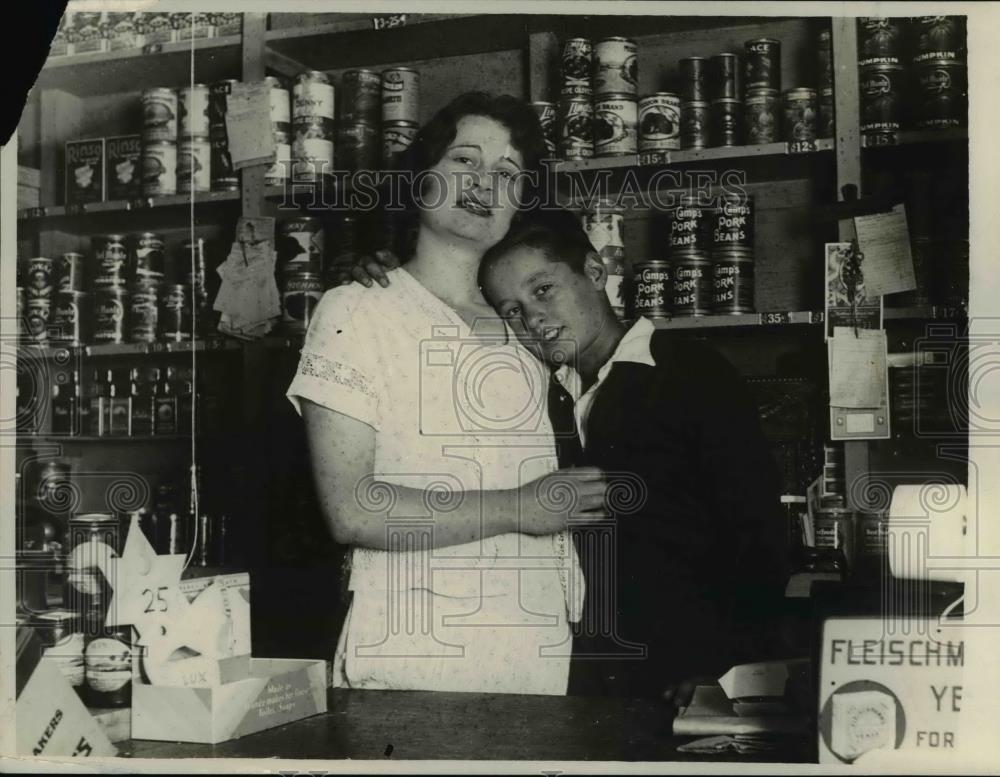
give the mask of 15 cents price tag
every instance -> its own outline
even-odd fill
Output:
[[[890,131],[885,132],[869,133],[862,135],[862,147],[867,148],[871,148],[891,146],[896,146],[899,142],[898,133]]]
[[[671,163],[669,151],[647,151],[639,153],[638,158],[639,165],[663,165]]]

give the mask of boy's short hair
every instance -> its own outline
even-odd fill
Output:
[[[589,240],[579,215],[561,207],[547,207],[522,211],[517,214],[503,239],[486,251],[480,263],[478,274],[479,289],[485,289],[485,282],[490,269],[504,256],[517,247],[528,247],[542,250],[549,261],[566,263],[577,273],[583,273],[586,257],[596,250]]]

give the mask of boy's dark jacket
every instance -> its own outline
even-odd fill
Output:
[[[719,676],[732,664],[768,658],[787,577],[787,533],[780,516],[779,475],[761,432],[757,410],[740,375],[725,359],[703,344],[673,338],[660,329],[651,336],[650,349],[656,366],[616,361],[596,395],[586,424],[586,444],[581,464],[599,466],[612,478],[623,472],[617,499],[627,500],[627,488],[639,489],[631,504],[615,514],[614,575],[609,575],[609,558],[598,558],[579,530],[575,537],[587,579],[587,607],[575,639],[571,691],[609,693],[633,696],[658,695],[666,684],[697,675]],[[647,645],[646,659],[587,659],[588,652],[621,652],[621,642]],[[615,638],[607,635],[605,599],[617,596]]]

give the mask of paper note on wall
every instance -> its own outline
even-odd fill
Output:
[[[264,82],[233,84],[232,93],[227,96],[226,124],[228,136],[228,146],[234,169],[240,169],[255,165],[269,163],[275,160],[275,147],[270,116],[270,86]]]
[[[856,337],[853,329],[845,327],[836,327],[832,338],[828,341],[829,359],[830,403],[831,407],[850,408],[880,408],[885,401],[886,381],[886,340],[884,330],[858,330]]]
[[[856,217],[854,221],[860,250],[863,255],[862,269],[867,295],[874,296],[911,290],[916,288],[905,209],[905,205],[896,205],[891,212]]]

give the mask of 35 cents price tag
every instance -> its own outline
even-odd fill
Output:
[[[760,314],[760,323],[763,325],[774,325],[787,324],[791,323],[791,315],[787,312],[769,312]]]

